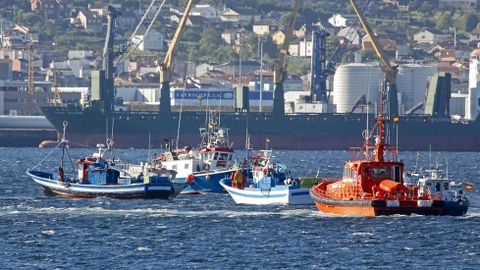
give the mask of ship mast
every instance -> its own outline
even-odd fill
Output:
[[[396,85],[397,67],[392,65],[382,48],[380,43],[368,22],[367,21],[365,16],[358,7],[354,0],[349,0],[365,31],[370,38],[373,49],[379,61],[384,74],[384,83],[381,91],[380,100],[380,110],[377,119],[378,134],[375,138],[374,161],[384,161],[385,150],[395,151],[395,155],[396,149],[386,147],[385,142],[385,122],[386,120],[384,115],[385,97],[389,103],[387,107],[387,120],[394,119],[394,122],[398,121],[398,107]],[[367,160],[369,159],[368,155],[369,145],[368,145],[371,134],[369,136],[365,136],[367,141],[365,143]]]

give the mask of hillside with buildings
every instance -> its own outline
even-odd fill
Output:
[[[39,115],[37,106],[57,102],[74,105],[81,104],[88,99],[92,70],[98,69],[101,62],[107,22],[107,6],[111,5],[120,12],[116,22],[116,49],[120,52],[134,38],[142,41],[134,51],[117,67],[115,83],[118,103],[134,108],[158,110],[159,96],[159,77],[157,63],[162,61],[185,7],[186,1],[167,1],[147,35],[132,36],[151,0],[88,1],[72,0],[54,0],[10,1],[0,0],[2,7],[0,11],[0,114]],[[292,0],[237,0],[211,1],[198,2],[192,9],[174,59],[174,79],[171,96],[174,109],[182,104],[188,109],[211,105],[227,107],[233,106],[232,92],[236,85],[247,85],[250,89],[251,105],[258,109],[260,105],[269,109],[273,98],[272,68],[285,35],[285,25],[292,8]],[[358,1],[373,26],[383,48],[390,59],[403,67],[404,75],[399,78],[412,93],[404,92],[402,109],[405,113],[423,99],[427,77],[436,72],[451,72],[453,80],[452,109],[457,115],[466,115],[461,105],[468,89],[468,72],[471,53],[480,44],[479,7],[477,0],[434,0],[430,1],[410,0],[378,0],[374,1]],[[312,33],[318,30],[327,31],[327,59],[341,47],[343,51],[334,62],[339,64],[376,62],[370,39],[360,25],[347,1],[304,1],[295,26],[294,36],[289,47],[288,74],[285,84],[287,102],[308,98],[312,49]],[[421,68],[423,76],[415,84],[409,85],[417,66]],[[335,82],[330,80],[330,89],[335,93]],[[301,109],[294,106],[289,112],[297,112]]]

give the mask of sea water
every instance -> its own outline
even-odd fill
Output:
[[[447,162],[449,175],[460,182],[473,184],[474,190],[465,192],[472,203],[465,217],[397,216],[368,218],[364,217],[341,217],[322,214],[313,206],[256,206],[236,205],[227,194],[184,195],[171,200],[119,200],[106,198],[88,199],[67,199],[44,196],[40,188],[25,173],[26,169],[40,161],[51,149],[15,148],[0,148],[0,269],[424,269],[480,269],[480,153],[457,153],[435,152],[431,154],[422,151],[418,166],[427,167],[439,162],[445,171]],[[352,158],[348,151],[274,151],[275,158],[288,166],[296,176],[310,176],[339,177],[344,161]],[[115,157],[128,161],[137,162],[148,158],[147,150],[116,150]],[[416,152],[401,152],[400,157],[406,164],[407,169],[413,169],[416,162]],[[95,149],[71,149],[72,158],[82,157]],[[59,156],[54,153],[44,166],[52,168],[59,165]],[[66,174],[73,165],[65,159]],[[240,150],[237,161],[246,154]]]

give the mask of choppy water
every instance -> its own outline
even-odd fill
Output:
[[[169,201],[153,200],[75,199],[45,198],[39,189],[23,172],[38,161],[50,150],[22,148],[0,148],[0,269],[257,269],[480,269],[480,211],[479,207],[480,189],[480,153],[433,153],[433,158],[448,159],[449,173],[460,181],[474,183],[475,189],[467,194],[473,203],[466,217],[437,217],[403,216],[368,218],[336,217],[321,214],[312,206],[301,207],[281,206],[236,206],[227,194],[213,194],[194,196],[181,196]],[[344,161],[350,158],[349,152],[335,151],[277,151],[275,157],[286,164],[298,175],[315,175],[319,168],[324,177],[338,177]],[[145,150],[118,150],[117,155],[127,160],[138,161],[147,154]],[[415,152],[405,152],[400,155],[410,169],[415,163]],[[92,150],[74,149],[73,156],[78,157]],[[428,165],[428,153],[423,153],[421,164]]]

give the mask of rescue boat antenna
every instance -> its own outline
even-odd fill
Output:
[[[375,140],[375,153],[374,157],[375,161],[384,161],[384,138],[385,134],[384,125],[383,110],[384,96],[383,98],[384,93],[382,90],[380,97],[380,109],[379,114],[377,118],[378,131],[379,133]]]
[[[419,170],[418,169],[418,160],[420,156],[420,152],[416,152],[416,156],[415,171]]]

